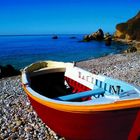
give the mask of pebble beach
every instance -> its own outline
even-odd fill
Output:
[[[25,93],[22,88],[20,76],[13,76],[15,77],[10,77],[1,79],[0,82],[0,140],[33,140],[64,140],[64,138],[59,136],[43,123],[31,106],[29,101]],[[77,66],[89,71],[93,73],[100,74],[126,81],[135,85],[140,86],[140,52],[135,53],[111,55],[103,57],[97,59],[93,59],[79,62],[76,63]]]
[[[15,77],[11,77],[0,80],[0,127],[0,140],[63,140],[63,138],[61,138],[55,134],[52,130],[45,125],[37,115],[30,104],[30,103],[26,95],[21,86],[21,81],[20,76],[13,76]]]
[[[93,73],[98,74],[105,75],[114,78],[122,80],[135,85],[140,86],[140,52],[136,52],[134,53],[126,53],[114,55],[110,55],[96,59],[87,60],[87,61],[78,62],[77,65],[77,66],[89,71]]]

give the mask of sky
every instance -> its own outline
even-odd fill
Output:
[[[0,0],[0,35],[6,35],[29,34],[66,34],[91,33],[101,28],[106,32],[114,33],[116,24],[127,21],[130,18],[136,15],[140,9],[140,0]]]

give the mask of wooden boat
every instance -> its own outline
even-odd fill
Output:
[[[45,61],[32,64],[25,68],[22,73],[22,81],[23,87],[29,98],[33,107],[39,116],[43,121],[45,123],[58,134],[65,137],[68,140],[128,140],[140,140],[140,88],[124,82],[101,75],[96,75],[77,67],[72,63],[68,63],[49,61]]]

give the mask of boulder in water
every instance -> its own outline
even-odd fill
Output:
[[[51,38],[53,39],[58,39],[58,35],[57,37],[56,35]]]
[[[91,34],[84,36],[84,37],[83,41],[87,42],[92,40],[96,40],[99,41],[104,40],[104,33],[102,29],[97,29],[99,30]]]
[[[104,37],[105,43],[106,46],[110,46],[112,41],[112,37],[111,34],[107,33],[106,33]]]

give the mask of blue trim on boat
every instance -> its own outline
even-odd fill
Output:
[[[101,88],[96,88],[96,89],[83,92],[77,93],[72,94],[58,97],[55,99],[63,101],[68,101],[82,98],[96,95],[101,95],[105,93],[105,91]]]

